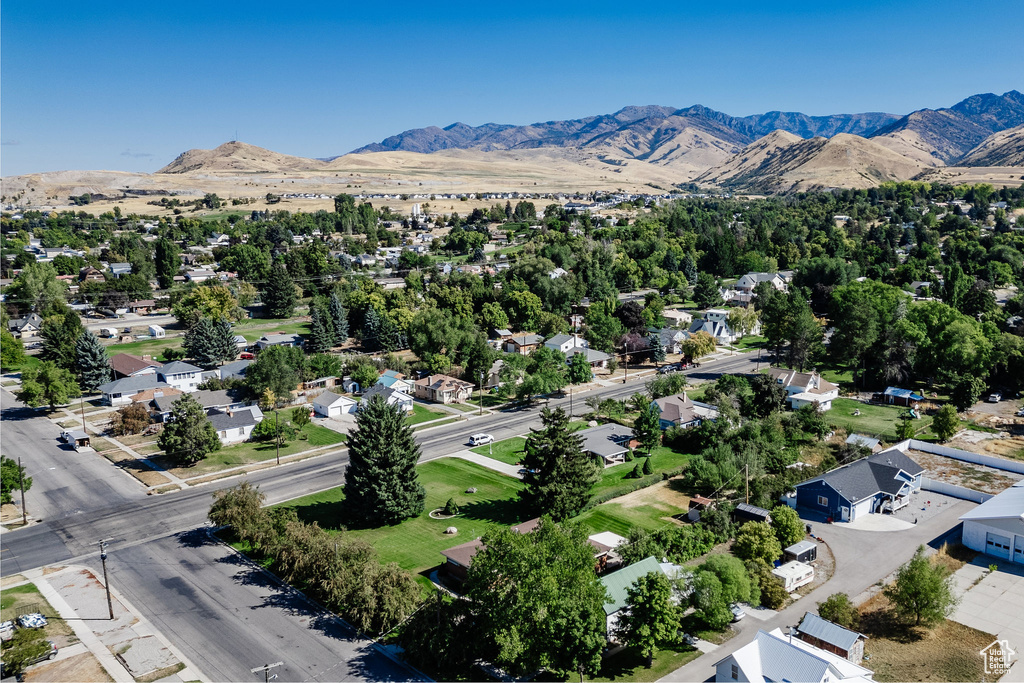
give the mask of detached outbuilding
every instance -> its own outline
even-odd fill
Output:
[[[843,657],[854,664],[860,664],[863,658],[864,646],[867,637],[862,634],[850,630],[822,618],[816,614],[807,612],[794,633],[799,639],[821,649]]]
[[[805,563],[816,561],[817,547],[816,543],[808,540],[804,540],[785,548],[783,552],[783,556],[786,561],[795,561]]]
[[[789,592],[808,584],[812,583],[814,579],[814,568],[811,566],[802,562],[792,561],[784,564],[772,570],[772,574],[780,581],[787,592]]]
[[[341,415],[355,412],[357,404],[355,400],[349,397],[337,394],[330,391],[325,391],[313,399],[313,408],[316,414],[326,417],[336,417]]]

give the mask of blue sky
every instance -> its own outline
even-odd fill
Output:
[[[1024,6],[1019,0],[810,2],[711,2],[416,3],[147,1],[74,3],[6,0],[0,6],[0,173],[4,175],[67,169],[155,170],[189,148],[211,148],[235,138],[287,154],[315,157],[336,155],[407,129],[462,121],[474,125],[491,122],[520,124],[609,113],[628,105],[655,104],[683,107],[698,103],[738,116],[778,109],[816,114],[880,111],[904,113],[920,108],[949,106],[971,94],[1024,88],[1024,52],[1019,45]]]

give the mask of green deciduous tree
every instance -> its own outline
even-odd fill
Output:
[[[166,238],[159,238],[155,244],[154,255],[156,274],[159,285],[163,290],[172,287],[174,277],[180,270],[182,263],[180,259],[180,249],[177,244]]]
[[[673,601],[672,585],[664,573],[657,571],[639,577],[627,590],[626,608],[620,614],[618,620],[618,630],[620,642],[635,648],[647,659],[647,668],[651,667],[659,644],[675,636],[679,620],[679,609]]]
[[[346,520],[362,526],[376,526],[396,523],[424,512],[425,490],[419,482],[415,467],[421,452],[404,414],[398,406],[389,406],[380,395],[373,397],[356,415],[356,429],[350,432],[348,441],[350,462],[346,471],[344,484]]]
[[[919,546],[913,558],[898,569],[895,581],[883,590],[897,616],[906,621],[911,621],[916,625],[933,626],[949,616],[959,601],[953,591],[953,578],[949,569],[943,565],[932,563],[925,555],[925,546]]]
[[[602,649],[606,646],[605,589],[593,570],[593,555],[583,528],[575,524],[557,524],[545,516],[533,532],[521,534],[504,527],[487,534],[482,538],[485,544],[471,564],[465,590],[475,625],[474,635],[480,644],[480,656],[516,675],[532,672],[542,667],[566,674],[582,675],[596,672],[600,664]]]
[[[21,401],[32,407],[47,405],[52,409],[59,405],[67,404],[70,399],[81,395],[80,388],[71,372],[60,367],[51,361],[43,361],[38,367],[23,369],[21,377],[21,390],[16,393],[16,397]]]
[[[720,630],[725,628],[731,620],[732,616],[724,596],[721,582],[715,574],[709,571],[697,571],[694,576],[692,585],[691,602],[698,617],[710,628],[714,630]]]
[[[959,428],[959,417],[954,406],[948,404],[941,407],[934,417],[931,427],[940,440],[944,442],[958,432]]]
[[[65,282],[56,279],[57,273],[50,263],[32,262],[25,266],[22,271],[5,290],[6,300],[19,302],[23,306],[29,307],[44,318],[57,313],[62,314],[67,310],[66,292],[68,287]]]
[[[856,630],[859,626],[859,612],[847,594],[843,593],[836,593],[831,595],[822,602],[817,603],[819,616],[845,628]]]
[[[971,374],[960,374],[952,376],[949,386],[950,401],[958,411],[966,411],[979,401],[987,386],[985,381],[981,378]]]
[[[660,427],[660,414],[653,402],[648,401],[639,412],[638,416],[634,422],[633,431],[642,448],[650,455],[653,449],[660,444],[662,433]]]
[[[52,650],[52,646],[46,639],[43,630],[24,628],[20,628],[15,631],[10,641],[4,643],[2,656],[4,676],[16,676],[20,678],[26,668],[37,661],[48,652]]]
[[[220,449],[221,443],[201,404],[189,394],[184,394],[173,403],[170,418],[158,438],[158,446],[168,455],[182,466],[191,466],[203,460],[207,454]]]
[[[368,364],[364,364],[356,367],[351,373],[352,380],[358,384],[360,388],[364,391],[370,388],[376,383],[380,376],[379,371],[372,365]]]
[[[99,386],[111,380],[112,372],[106,352],[96,335],[88,330],[84,330],[75,345],[76,357],[76,367],[80,380],[80,387],[87,392],[95,392]]]
[[[20,489],[22,484],[21,477],[24,479],[24,488],[27,492],[32,486],[32,478],[24,475],[25,468],[23,464],[19,470],[17,461],[6,456],[0,456],[0,503],[8,504],[13,502],[13,492]]]
[[[770,525],[764,522],[748,522],[741,526],[736,535],[736,539],[733,550],[738,557],[744,560],[760,560],[770,564],[782,555],[782,547],[774,531]]]
[[[277,259],[272,266],[263,291],[263,303],[266,317],[275,318],[289,318],[293,313],[297,297],[293,281],[287,270],[283,261]]]
[[[578,514],[588,500],[591,486],[598,480],[598,467],[582,450],[582,438],[569,430],[569,416],[560,408],[553,410],[545,408],[541,412],[543,429],[533,430],[526,443],[522,466],[528,470],[523,477],[525,488],[520,491],[519,496],[530,517],[546,514],[557,520],[568,519]]]
[[[253,363],[249,365],[246,371],[245,382],[254,395],[259,395],[269,388],[277,397],[288,397],[291,391],[296,389],[305,369],[306,359],[302,349],[295,347],[271,346],[262,350]]]
[[[588,382],[593,378],[593,372],[591,367],[586,358],[586,354],[580,353],[575,353],[572,357],[569,363],[568,370],[568,379],[571,384],[580,384]]]
[[[16,338],[5,328],[0,331],[0,369],[5,372],[19,366],[24,360],[25,356],[24,349],[24,345],[21,340]]]
[[[224,318],[235,320],[238,316],[238,302],[228,287],[218,284],[203,283],[189,292],[173,305],[172,311],[177,320],[182,324],[190,328],[201,318],[205,317],[217,320]]]
[[[698,571],[705,571],[713,573],[719,580],[722,586],[722,598],[726,603],[741,602],[759,603],[759,586],[752,581],[742,560],[729,555],[711,555],[699,566]]]
[[[772,521],[771,525],[782,547],[786,548],[802,540],[805,536],[805,529],[804,524],[795,510],[786,505],[778,505],[771,512]]]

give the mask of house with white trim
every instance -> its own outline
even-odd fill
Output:
[[[785,368],[769,368],[768,373],[778,384],[784,387],[787,393],[787,401],[792,409],[796,410],[807,405],[818,405],[819,410],[824,411],[831,410],[831,401],[838,397],[839,390],[838,386],[824,379],[816,372],[805,373]]]
[[[804,683],[865,683],[873,680],[873,672],[840,656],[816,647],[798,638],[785,635],[777,628],[770,632],[759,630],[752,641],[716,663],[715,681],[719,683],[741,682],[762,683],[769,681],[790,681]]]
[[[909,504],[910,494],[921,489],[924,468],[895,447],[842,466],[796,485],[796,501],[797,507],[818,512],[838,522],[853,521],[868,514],[893,512]]]

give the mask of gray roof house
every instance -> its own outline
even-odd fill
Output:
[[[112,381],[99,386],[98,390],[103,396],[103,400],[110,405],[117,405],[130,403],[133,395],[149,389],[166,388],[170,386],[155,374],[140,375],[128,377]]]
[[[872,680],[873,672],[840,656],[814,646],[799,639],[789,638],[777,628],[769,632],[759,630],[752,641],[715,664],[716,670],[715,681],[799,681],[803,683],[831,683],[848,682],[866,683]]]
[[[685,392],[656,399],[652,403],[659,414],[659,425],[663,430],[675,426],[686,428],[698,426],[705,420],[715,420],[718,416],[718,408],[710,404],[692,401]]]
[[[253,363],[253,360],[247,359],[226,363],[219,368],[219,375],[221,380],[225,380],[235,378],[244,378],[249,365]]]
[[[226,445],[247,440],[258,421],[252,410],[238,410],[225,412],[213,412],[208,415],[208,419],[213,426],[222,444]]]
[[[18,319],[10,319],[8,322],[8,330],[14,337],[29,338],[35,336],[41,328],[42,322],[42,318],[38,315],[31,312],[28,316]]]
[[[301,336],[296,334],[272,334],[263,336],[255,343],[261,350],[270,346],[289,346],[294,347],[303,345],[303,340]]]
[[[816,647],[843,657],[855,664],[860,664],[863,657],[864,643],[867,637],[857,632],[852,631],[825,619],[814,613],[807,612],[795,632],[796,637]]]
[[[625,462],[625,454],[631,450],[631,442],[635,439],[632,429],[614,423],[610,423],[578,431],[577,435],[583,439],[582,450],[601,460],[602,465],[606,467]]]
[[[360,407],[367,406],[372,397],[380,394],[388,405],[396,405],[406,412],[412,412],[413,408],[413,397],[406,393],[391,387],[387,387],[381,384],[376,384],[364,392],[360,401]]]
[[[796,485],[797,506],[823,514],[836,521],[849,522],[867,514],[896,511],[908,504],[911,493],[920,490],[924,469],[903,452],[893,448],[866,457]]]

